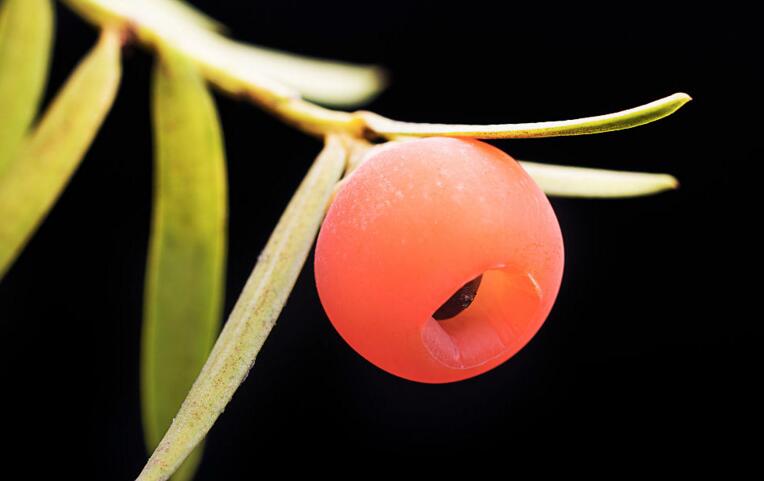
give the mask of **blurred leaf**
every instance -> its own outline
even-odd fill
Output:
[[[295,193],[272,234],[244,288],[208,359],[164,437],[139,476],[138,481],[166,480],[210,429],[250,370],[260,349],[283,308],[309,253],[335,185],[345,168],[347,153],[341,139],[330,135],[325,146]]]
[[[395,121],[370,112],[360,112],[368,127],[377,134],[388,139],[399,137],[419,137],[436,136],[469,137],[486,139],[497,138],[533,138],[581,135],[601,133],[631,128],[649,123],[670,115],[691,99],[687,94],[678,93],[638,107],[610,114],[571,120],[513,124],[475,125],[443,124],[432,124]]]
[[[155,179],[154,210],[147,271],[142,349],[142,385],[143,417],[147,446],[151,452],[159,443],[208,356],[219,330],[223,308],[226,239],[227,191],[224,149],[221,128],[213,100],[194,65],[170,50],[163,49],[154,70],[152,108],[155,137]],[[201,445],[189,457],[172,479],[186,481],[192,478],[201,459]]]
[[[618,171],[544,164],[522,161],[522,166],[544,192],[551,196],[570,197],[603,198],[633,197],[653,194],[677,188],[679,183],[673,176],[666,174],[660,174]]]
[[[164,16],[181,18],[200,27],[215,31],[225,31],[226,29],[221,23],[215,20],[191,6],[183,0],[147,0],[153,3],[150,8],[155,9]],[[140,4],[141,0],[127,0],[132,4]]]
[[[387,82],[384,70],[373,65],[360,65],[314,58],[248,45],[242,45],[227,41],[227,45],[218,44],[219,54],[230,56],[228,66],[241,65],[237,68],[246,79],[247,73],[244,67],[251,68],[270,76],[297,90],[306,98],[326,105],[340,107],[353,107],[367,103],[385,88]]]
[[[47,77],[52,36],[54,27],[52,6],[49,0],[5,0],[0,6],[0,176],[4,171],[34,119],[37,113]]]
[[[117,92],[121,72],[120,59],[120,34],[115,31],[104,31],[95,47],[77,67],[48,109],[37,127],[24,141],[0,181],[0,278],[4,274],[55,202],[90,145],[112,104]]]
[[[379,67],[346,63],[306,57],[235,42],[207,28],[188,13],[184,15],[173,15],[173,10],[166,5],[171,0],[163,0],[159,3],[149,0],[66,0],[66,2],[87,18],[98,24],[117,23],[128,24],[144,42],[154,45],[165,43],[185,55],[197,65],[208,79],[224,90],[235,95],[250,95],[257,99],[263,91],[276,92],[282,99],[296,96],[293,89],[311,100],[333,106],[356,106],[369,101],[385,87],[385,74]]]

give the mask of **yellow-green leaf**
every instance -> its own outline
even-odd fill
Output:
[[[347,154],[341,139],[330,135],[325,146],[292,198],[266,245],[206,363],[164,437],[139,476],[137,481],[155,481],[168,479],[192,450],[208,432],[250,370],[260,349],[275,323],[289,295],[309,253],[334,187],[345,167]]]
[[[238,95],[246,94],[256,98],[270,98],[274,95],[282,99],[298,96],[297,92],[312,100],[329,105],[350,107],[365,103],[378,94],[385,86],[385,73],[378,67],[318,59],[263,48],[233,41],[213,31],[198,20],[200,14],[177,15],[177,5],[168,6],[166,0],[156,3],[152,0],[66,0],[67,3],[87,18],[100,25],[111,23],[129,24],[142,41],[152,45],[167,44],[191,59],[209,80],[225,91]]]
[[[309,57],[256,46],[236,44],[229,41],[227,45],[218,44],[219,53],[229,56],[231,64],[238,63],[243,67],[250,67],[270,76],[299,91],[304,97],[323,104],[338,107],[351,107],[361,105],[369,101],[385,88],[387,82],[385,70],[372,65],[360,65]],[[243,68],[237,68],[242,71],[242,75],[246,75]]]
[[[4,0],[0,6],[0,176],[14,155],[25,134],[35,118],[44,89],[47,75],[53,30],[53,10],[50,0]]]
[[[481,138],[485,139],[500,138],[531,138],[581,135],[601,133],[632,128],[658,120],[672,114],[692,98],[683,92],[672,95],[638,107],[614,113],[571,120],[513,124],[471,125],[414,123],[397,121],[369,112],[358,113],[364,119],[368,128],[383,138],[441,136]]]
[[[112,104],[117,92],[121,70],[120,61],[120,32],[108,30],[103,32],[96,46],[77,67],[48,109],[39,124],[21,146],[0,180],[0,278],[4,274],[55,202],[90,145]]]
[[[618,171],[544,164],[522,161],[522,166],[545,193],[552,196],[569,197],[605,198],[633,197],[653,194],[677,188],[679,184],[675,178],[668,174],[661,174]]]
[[[151,452],[158,444],[200,371],[214,342],[220,326],[223,306],[226,243],[227,189],[224,147],[221,129],[213,99],[196,69],[188,60],[168,49],[163,49],[154,70],[152,108],[155,142],[155,178],[154,209],[146,280],[142,350],[142,383],[143,421],[147,446]],[[201,457],[201,445],[188,458],[173,478],[177,481],[186,481],[192,479]]]

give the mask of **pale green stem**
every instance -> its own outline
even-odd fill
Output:
[[[151,47],[166,44],[187,56],[208,79],[222,90],[234,95],[246,96],[263,105],[273,105],[301,95],[324,104],[340,106],[354,106],[367,102],[385,87],[385,75],[381,68],[312,58],[286,53],[233,41],[210,28],[205,20],[199,20],[201,14],[191,15],[187,12],[178,13],[178,0],[64,0],[73,8],[96,25],[117,24],[129,28],[139,42]],[[321,111],[312,113],[322,120]],[[334,116],[327,112],[329,120]]]
[[[572,120],[518,124],[472,125],[425,124],[395,121],[373,113],[363,111],[352,113],[324,108],[302,99],[297,91],[256,70],[242,68],[243,63],[240,50],[246,46],[237,44],[214,33],[182,21],[172,22],[162,18],[161,11],[157,10],[156,15],[148,15],[131,7],[129,0],[64,0],[84,17],[101,26],[117,24],[131,27],[140,42],[151,47],[165,43],[189,57],[198,66],[205,77],[223,91],[235,95],[244,96],[281,119],[310,134],[321,136],[331,132],[342,132],[352,136],[392,139],[402,137],[443,136],[456,136],[480,138],[530,138],[593,134],[636,127],[668,116],[691,99],[687,94],[678,93],[642,106],[611,114]],[[370,83],[371,89],[378,88],[379,84]]]
[[[137,479],[141,481],[167,480],[210,429],[250,370],[260,349],[275,323],[290,293],[308,255],[330,199],[334,186],[341,176],[346,164],[347,154],[342,139],[329,135],[325,146],[291,200],[263,251],[207,361],[167,432]]]

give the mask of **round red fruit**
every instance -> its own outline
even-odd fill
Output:
[[[367,160],[352,174],[338,192],[326,216],[318,238],[315,257],[315,273],[319,297],[335,329],[362,356],[384,370],[410,380],[431,383],[453,382],[480,374],[506,361],[524,346],[539,329],[551,309],[559,289],[563,268],[563,245],[559,225],[547,197],[513,158],[491,145],[471,139],[429,138],[389,144],[372,150]]]

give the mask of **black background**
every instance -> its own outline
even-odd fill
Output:
[[[516,158],[557,163],[673,173],[683,185],[679,191],[634,200],[552,200],[565,237],[567,263],[562,288],[552,315],[529,345],[504,365],[479,377],[451,385],[420,385],[390,376],[356,355],[332,329],[316,296],[310,259],[277,325],[258,358],[254,369],[210,434],[198,480],[251,479],[261,467],[289,470],[304,466],[316,473],[342,469],[350,458],[368,461],[367,468],[394,467],[404,459],[432,467],[498,462],[507,468],[524,462],[523,452],[583,451],[585,463],[616,456],[634,466],[661,459],[705,467],[730,450],[735,464],[751,459],[753,446],[743,436],[756,433],[761,409],[753,391],[761,382],[755,312],[747,306],[757,282],[750,228],[760,218],[742,180],[755,178],[754,169],[754,32],[744,23],[747,12],[709,10],[617,2],[605,7],[433,2],[395,0],[382,2],[193,1],[229,27],[236,38],[308,54],[382,64],[392,73],[392,86],[368,108],[404,120],[483,123],[548,120],[598,114],[628,108],[682,90],[695,99],[672,117],[638,129],[588,137],[494,142]],[[85,160],[49,217],[0,285],[2,328],[2,401],[7,463],[58,477],[80,470],[79,479],[133,479],[146,459],[140,427],[138,361],[143,279],[151,202],[150,55],[136,46],[125,51],[123,86],[115,106]],[[246,103],[217,95],[226,138],[230,181],[230,234],[227,312],[230,308],[287,201],[321,144],[283,125]],[[93,42],[96,31],[60,5],[48,99]]]

